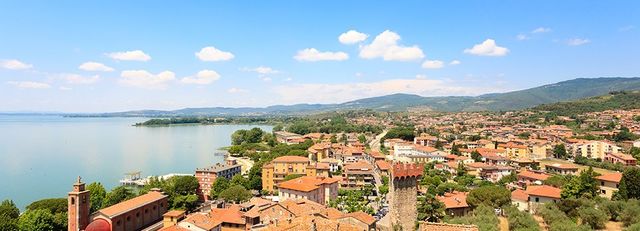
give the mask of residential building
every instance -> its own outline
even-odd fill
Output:
[[[517,184],[522,187],[525,187],[531,185],[541,185],[546,179],[550,177],[550,175],[542,172],[537,172],[525,170],[517,174]]]
[[[230,162],[226,163],[218,163],[212,166],[207,167],[203,168],[196,168],[195,172],[195,176],[198,181],[199,185],[197,192],[199,199],[204,201],[208,201],[211,188],[217,178],[222,177],[229,179],[236,175],[241,173],[241,165],[234,162]]]
[[[579,142],[575,143],[569,145],[568,150],[572,155],[576,156],[580,156],[588,158],[599,159],[605,159],[606,153],[617,153],[622,151],[622,149],[611,142],[607,141],[596,141],[580,140]]]
[[[621,153],[606,153],[605,158],[602,160],[608,162],[615,164],[619,163],[625,166],[633,166],[637,165],[637,160],[632,156],[627,154]]]
[[[561,189],[546,185],[542,185],[538,186],[530,185],[532,186],[528,186],[525,192],[529,197],[529,210],[532,214],[536,213],[539,208],[548,202],[556,202],[560,200],[561,196]]]
[[[287,175],[294,174],[306,175],[306,171],[307,167],[310,163],[309,159],[305,157],[295,156],[282,156],[277,158],[276,158],[269,163],[264,165],[262,168],[262,186],[263,190],[270,192],[275,192],[277,189],[277,184],[281,183]]]
[[[348,213],[337,219],[340,223],[348,224],[352,225],[356,227],[360,230],[367,231],[375,231],[376,229],[376,224],[377,220],[375,218],[368,214],[361,211],[357,211],[357,212]]]
[[[279,194],[280,200],[295,199],[305,199],[324,205],[328,204],[329,201],[335,199],[337,196],[339,179],[335,178],[312,176],[305,176],[282,182],[278,184]]]
[[[615,192],[619,190],[619,185],[622,177],[622,173],[616,172],[614,173],[607,174],[601,175],[596,177],[596,179],[600,188],[600,195],[606,198],[611,199],[614,193]]]
[[[553,164],[549,165],[545,165],[545,169],[547,173],[553,174],[568,175],[576,175],[578,172],[578,167],[572,164]]]
[[[515,172],[515,168],[509,166],[491,165],[487,165],[489,166],[482,167],[480,170],[479,176],[483,179],[487,180],[494,183],[498,182],[502,177],[507,176]]]
[[[459,192],[455,191],[450,193],[446,193],[442,196],[438,196],[435,198],[445,205],[445,214],[449,216],[456,217],[464,216],[470,213],[472,210],[471,206],[467,204],[466,199],[469,192]]]
[[[511,198],[512,204],[518,208],[518,210],[523,211],[527,211],[529,208],[529,195],[525,193],[525,191],[521,189],[517,189],[511,192]]]
[[[298,134],[284,131],[278,131],[274,132],[274,134],[276,137],[277,142],[282,143],[289,144],[293,144],[300,143],[300,141],[304,142],[304,137]]]
[[[342,188],[361,188],[367,185],[372,185],[375,183],[374,174],[374,167],[366,161],[361,161],[351,164],[345,165],[343,171],[342,182],[340,183]]]

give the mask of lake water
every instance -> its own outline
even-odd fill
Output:
[[[31,202],[43,198],[66,197],[77,177],[82,176],[84,183],[99,181],[109,189],[118,185],[119,179],[123,178],[125,172],[142,171],[143,176],[173,173],[193,173],[196,167],[202,167],[222,161],[222,157],[213,155],[219,148],[231,145],[230,134],[239,129],[247,129],[258,127],[271,132],[271,126],[257,125],[190,125],[163,127],[135,127],[130,125],[146,120],[142,118],[68,118],[57,116],[32,116],[0,115],[0,200],[11,199],[22,209]]]

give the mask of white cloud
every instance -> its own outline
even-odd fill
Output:
[[[86,62],[80,65],[78,68],[82,70],[89,71],[96,71],[109,72],[114,71],[114,69],[101,63],[95,62],[93,62],[89,61],[91,62]]]
[[[51,87],[49,84],[41,82],[25,81],[10,81],[6,83],[19,87],[17,88],[30,89],[46,89]]]
[[[541,33],[546,33],[551,31],[551,28],[550,28],[541,27],[537,28],[531,31],[532,34]]]
[[[78,74],[61,74],[62,79],[64,79],[67,83],[72,84],[92,84],[97,82],[100,78],[98,75],[96,75],[88,77],[84,77]]]
[[[567,40],[567,44],[571,46],[578,46],[586,44],[592,42],[588,39],[576,38],[572,39]]]
[[[212,46],[202,48],[199,52],[195,52],[195,56],[202,61],[208,61],[212,62],[219,61],[225,61],[233,59],[235,57],[232,53],[228,52],[222,51]]]
[[[60,88],[59,86],[59,90],[66,91],[72,90],[72,88],[63,86],[61,86]]]
[[[366,59],[381,58],[388,61],[409,61],[424,58],[424,53],[417,45],[411,46],[407,46],[397,45],[401,38],[397,33],[387,30],[376,36],[374,40],[369,44],[362,46],[361,47],[359,56]]]
[[[345,83],[333,84],[317,83],[299,84],[281,85],[273,88],[275,93],[281,96],[284,103],[330,103],[345,102],[351,100],[385,95],[397,93],[406,93],[427,96],[471,95],[476,95],[502,90],[497,86],[487,85],[487,87],[479,86],[465,87],[449,81],[428,79],[423,75],[417,75],[415,79],[390,79],[377,82],[359,83]]]
[[[295,60],[313,62],[318,61],[343,61],[349,58],[348,54],[344,52],[331,52],[329,51],[325,52],[321,52],[314,48],[308,48],[299,51],[294,57]]]
[[[182,78],[181,81],[182,83],[191,84],[197,84],[204,85],[213,83],[213,82],[218,80],[221,76],[215,71],[211,70],[203,70],[198,72],[195,76],[190,76]]]
[[[453,60],[448,64],[451,65],[458,65],[462,63],[458,60]]]
[[[241,93],[245,93],[249,91],[245,89],[236,88],[234,87],[229,89],[228,88],[227,92],[232,94]]]
[[[109,57],[116,60],[125,61],[141,61],[145,62],[151,60],[151,57],[147,54],[140,50],[134,50],[132,51],[116,52],[105,54]]]
[[[240,69],[241,71],[250,72],[255,72],[262,75],[272,74],[276,74],[280,72],[280,71],[273,69],[270,67],[264,66],[260,66],[255,68],[251,68],[245,67]]]
[[[429,69],[439,69],[443,67],[444,67],[444,62],[443,62],[439,60],[427,60],[422,63],[422,68]]]
[[[346,32],[341,34],[338,39],[341,43],[346,44],[353,44],[361,42],[367,39],[369,35],[354,30],[350,30]]]
[[[121,79],[118,81],[122,84],[134,87],[149,89],[166,89],[169,82],[175,80],[175,74],[170,71],[164,71],[159,73],[155,75],[145,70],[127,70],[121,72]]]
[[[529,38],[527,35],[523,34],[518,34],[516,37],[517,40],[522,40],[520,41],[524,40],[528,40]]]
[[[1,60],[0,63],[0,67],[7,69],[14,70],[20,70],[29,69],[33,67],[33,65],[25,63],[15,59],[10,59],[12,60]]]
[[[260,77],[261,80],[265,82],[271,82],[272,80],[272,78],[268,77]]]
[[[427,76],[422,74],[417,74],[416,77],[416,79],[423,80],[423,79],[427,79]]]
[[[290,77],[287,78],[283,80],[286,81],[291,81],[294,79]]]
[[[490,39],[488,39],[481,43],[482,44],[477,44],[473,46],[473,47],[469,49],[465,49],[464,52],[469,54],[483,56],[504,56],[510,51],[507,48],[498,46],[495,41],[496,40]]]

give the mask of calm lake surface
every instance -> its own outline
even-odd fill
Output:
[[[130,125],[147,120],[143,118],[68,118],[57,116],[0,115],[0,200],[11,199],[22,209],[31,202],[43,198],[66,197],[77,177],[82,176],[84,182],[100,181],[108,190],[118,185],[118,181],[123,178],[125,172],[142,171],[143,178],[149,175],[162,175],[172,173],[193,173],[196,167],[202,167],[222,161],[222,157],[213,155],[219,148],[231,145],[230,134],[239,129],[249,129],[253,127],[259,127],[266,131],[271,131],[271,126],[257,125],[192,125],[161,127],[135,127]]]

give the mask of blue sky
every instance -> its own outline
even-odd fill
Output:
[[[473,95],[522,89],[580,77],[620,76],[625,77],[639,76],[640,58],[640,3],[636,1],[402,1],[230,1],[220,2],[198,1],[1,1],[0,10],[0,111],[41,111],[90,112],[220,106],[260,106],[301,103],[333,103],[400,92],[431,96],[454,95]]]

